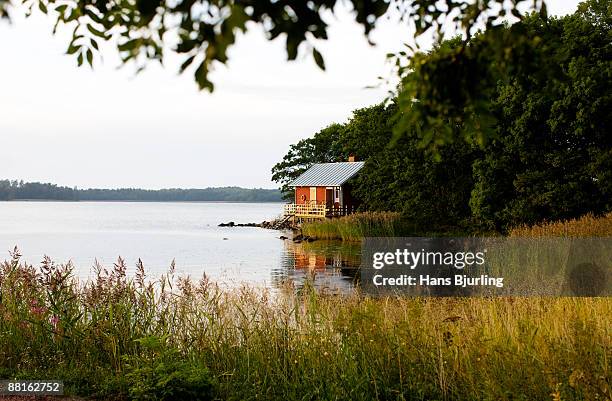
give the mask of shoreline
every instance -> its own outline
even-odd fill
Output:
[[[176,200],[178,201],[162,200],[67,200],[45,199],[13,199],[9,200],[0,200],[0,203],[4,202],[9,203],[19,202],[36,203],[229,203],[252,204],[264,203],[267,204],[284,204],[287,202],[279,201],[250,201],[228,200],[216,200],[194,201],[184,201]]]

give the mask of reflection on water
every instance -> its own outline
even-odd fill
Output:
[[[279,267],[272,270],[272,283],[275,288],[282,288],[288,283],[297,289],[302,288],[308,280],[319,292],[339,294],[347,294],[353,291],[359,279],[359,271],[361,247],[361,243],[349,243],[337,241],[321,241],[296,243],[286,239]]]

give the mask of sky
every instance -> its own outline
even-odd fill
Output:
[[[0,179],[48,182],[79,188],[195,188],[231,186],[274,188],[270,170],[283,156],[291,144],[308,137],[331,123],[348,121],[353,110],[384,101],[389,87],[367,88],[380,82],[377,77],[390,77],[390,67],[386,62],[385,54],[399,51],[412,35],[410,29],[393,18],[380,21],[371,36],[376,46],[367,44],[362,28],[352,21],[348,10],[340,9],[330,21],[329,40],[317,45],[325,57],[326,72],[319,69],[304,50],[297,61],[287,62],[283,40],[268,41],[258,26],[252,25],[231,50],[229,64],[217,67],[211,77],[216,86],[213,94],[198,90],[191,74],[178,75],[178,61],[170,59],[165,66],[153,65],[137,76],[131,67],[118,68],[119,63],[113,52],[103,48],[103,60],[92,69],[78,68],[73,57],[65,55],[69,33],[66,29],[53,37],[51,20],[36,14],[27,20],[15,14],[13,23],[0,22]],[[564,15],[575,11],[579,0],[548,0],[550,14]]]

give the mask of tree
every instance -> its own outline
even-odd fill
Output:
[[[213,91],[213,84],[209,79],[209,73],[216,63],[227,63],[229,49],[235,42],[238,33],[246,31],[252,23],[260,25],[270,40],[284,35],[288,60],[296,59],[300,46],[309,48],[316,63],[320,68],[325,69],[324,56],[314,47],[317,41],[326,40],[328,27],[325,16],[334,13],[340,0],[291,1],[287,0],[82,0],[24,0],[31,11],[34,7],[56,19],[56,27],[65,23],[75,30],[66,52],[75,56],[79,65],[88,64],[93,66],[101,41],[112,41],[124,64],[134,63],[140,71],[151,61],[163,62],[169,52],[179,55],[183,61],[180,72],[192,68],[199,87]],[[510,18],[523,19],[519,9],[538,9],[546,16],[544,0],[517,0],[510,2],[502,0],[455,1],[423,0],[348,0],[356,22],[362,26],[368,38],[377,21],[394,9],[403,22],[414,27],[416,36],[432,34],[440,41],[452,29],[464,36],[463,45],[452,51],[427,55],[410,45],[394,56],[398,72],[404,81],[400,91],[400,113],[410,109],[414,101],[418,102],[418,118],[426,134],[422,143],[434,149],[449,141],[448,136],[462,132],[467,140],[484,140],[489,130],[480,121],[489,115],[483,104],[488,100],[487,85],[488,74],[474,75],[474,61],[484,52],[497,58],[496,65],[502,68],[516,59],[517,52],[527,41],[520,30],[502,30],[502,24]],[[475,32],[481,29],[504,32],[478,47],[466,45]],[[396,130],[400,134],[413,127],[412,120],[399,119]],[[0,0],[0,16],[6,16],[11,4],[19,0]],[[449,119],[455,124],[463,124],[473,129],[458,131],[446,129]]]
[[[461,141],[443,148],[441,161],[434,160],[434,156],[420,146],[420,138],[415,134],[402,136],[393,142],[393,126],[397,108],[395,101],[355,110],[350,120],[343,125],[335,125],[318,132],[311,138],[303,140],[292,146],[282,161],[274,167],[277,174],[272,178],[279,181],[278,171],[288,181],[294,179],[314,163],[344,161],[349,154],[354,154],[366,164],[353,182],[354,194],[360,201],[362,210],[400,211],[416,231],[420,232],[455,228],[466,224],[470,217],[469,198],[473,187],[472,174],[472,164],[477,150]]]
[[[26,183],[19,181],[0,180],[0,200],[16,200],[23,199],[56,200],[76,201],[80,200],[107,201],[196,201],[228,201],[251,202],[276,202],[282,200],[278,190],[262,189],[248,189],[236,187],[232,187],[197,189],[172,189],[150,190],[130,188],[112,189],[87,189],[81,190],[77,188],[63,187],[48,183]]]
[[[383,102],[376,105],[355,110],[350,119],[344,126],[338,140],[339,146],[343,149],[344,155],[354,154],[359,160],[367,160],[373,155],[378,153],[388,146],[393,137],[393,133],[394,117],[398,111],[397,105],[394,100],[389,103]]]
[[[343,126],[340,124],[333,124],[315,133],[313,137],[301,140],[295,144],[290,145],[288,153],[284,156],[282,161],[274,165],[272,169],[272,180],[280,184],[284,199],[293,199],[293,190],[287,185],[292,181],[313,165],[313,164],[340,161],[343,154],[338,142]]]
[[[397,110],[394,103],[388,106],[384,102],[370,107],[355,110],[350,120],[345,124],[333,124],[319,131],[310,138],[305,139],[291,145],[289,150],[281,162],[277,163],[272,169],[272,180],[278,183],[286,199],[292,199],[293,191],[288,184],[316,163],[322,163],[346,161],[349,155],[356,155],[360,160],[364,160],[382,149],[390,142],[392,135],[393,117]]]
[[[612,209],[612,139],[609,134],[612,128],[610,112],[612,103],[612,6],[602,7],[602,1],[592,1],[582,4],[576,15],[545,21],[535,15],[522,23],[530,36],[542,38],[540,44],[533,49],[539,62],[547,64],[546,71],[555,71],[550,75],[545,75],[537,68],[512,75],[510,81],[499,86],[491,106],[501,123],[496,126],[495,138],[484,150],[484,157],[474,164],[475,184],[471,204],[474,215],[484,226],[502,231],[518,224],[576,217],[588,212],[601,213]]]
[[[523,32],[527,41],[520,47],[515,47],[517,61],[525,60],[520,66],[499,68],[495,64],[496,56],[484,52],[470,53],[473,70],[487,76],[480,92],[489,94],[489,100],[480,106],[492,116],[486,123],[493,134],[484,141],[463,141],[464,131],[473,131],[468,116],[458,120],[445,116],[446,125],[435,126],[421,121],[423,102],[412,102],[412,106],[402,105],[403,99],[354,111],[352,119],[342,127],[335,145],[345,152],[356,152],[366,163],[354,183],[355,195],[361,200],[363,209],[398,211],[413,225],[413,232],[495,230],[503,232],[516,225],[576,217],[588,213],[602,213],[612,210],[612,139],[610,135],[612,119],[612,7],[599,0],[592,0],[581,5],[577,13],[571,16],[548,19],[536,14],[513,26],[484,32],[471,40],[467,48],[487,46],[488,36],[503,37],[510,30]],[[442,59],[462,48],[461,40],[456,38],[440,44],[424,57]],[[412,125],[401,135],[392,133],[397,116]],[[422,144],[428,138],[435,147],[441,144],[438,137],[452,131],[435,153]],[[411,74],[425,74],[427,69],[415,69]],[[419,78],[409,77],[407,82],[421,82]],[[451,85],[447,96],[465,96],[453,93]],[[450,68],[447,72],[452,82],[453,72]]]
[[[367,160],[365,165],[356,179],[355,194],[362,202],[361,206],[363,210],[398,211],[409,224],[413,233],[440,232],[455,232],[468,229],[471,216],[469,205],[470,194],[473,187],[472,165],[478,154],[478,149],[461,141],[445,146],[441,151],[441,159],[437,160],[428,152],[419,146],[420,139],[415,135],[402,137],[391,146],[387,146]]]

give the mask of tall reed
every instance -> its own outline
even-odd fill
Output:
[[[132,277],[121,258],[110,270],[98,265],[93,280],[83,283],[74,278],[71,264],[56,265],[47,258],[38,270],[21,262],[17,252],[11,260],[0,264],[0,374],[2,378],[64,379],[68,393],[117,399],[160,400],[186,399],[379,400],[483,400],[536,399],[599,400],[609,398],[611,389],[609,360],[612,353],[612,303],[607,298],[500,298],[496,299],[370,298],[359,293],[345,297],[321,296],[307,286],[298,293],[289,287],[277,293],[247,287],[225,292],[204,278],[198,282],[174,277],[173,269],[157,280],[148,280],[141,262]]]
[[[531,226],[524,225],[514,228],[509,232],[509,236],[514,237],[539,237],[543,236],[558,237],[601,237],[612,236],[612,212],[603,216],[597,217],[591,214],[588,214],[579,218],[555,222],[546,222]]]
[[[390,212],[363,212],[337,218],[304,223],[302,227],[303,234],[320,239],[340,239],[346,241],[359,241],[366,237],[390,237],[400,235],[400,213]]]

